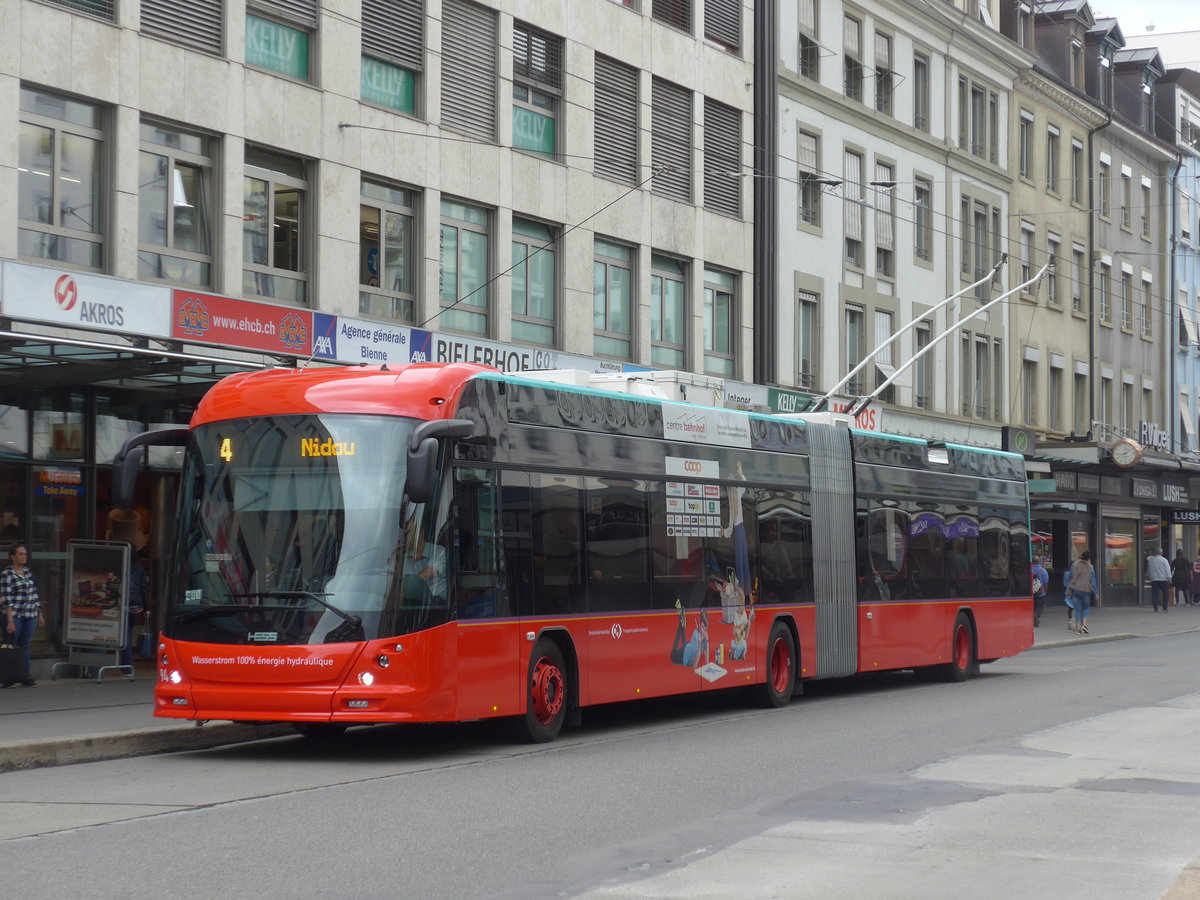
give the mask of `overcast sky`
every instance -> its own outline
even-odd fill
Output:
[[[1097,18],[1112,17],[1118,18],[1122,32],[1127,37],[1147,34],[1147,26],[1153,25],[1156,33],[1193,29],[1200,29],[1200,4],[1183,0],[1091,0],[1091,7]]]

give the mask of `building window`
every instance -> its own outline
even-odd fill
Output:
[[[1141,118],[1141,126],[1145,131],[1153,133],[1154,117],[1154,78],[1146,72],[1142,89]]]
[[[1020,237],[1020,279],[1023,284],[1032,278],[1034,244],[1036,235],[1035,226],[1030,223],[1022,222]],[[1027,286],[1023,291],[1028,292],[1029,288]]]
[[[798,294],[797,315],[797,386],[808,389],[816,388],[817,383],[817,365],[819,297],[816,293],[801,290]]]
[[[87,13],[111,21],[115,21],[115,15],[114,0],[49,0],[49,2],[65,7],[75,12]]]
[[[416,113],[417,81],[422,70],[424,57],[423,6],[421,2],[398,4],[382,0],[363,0],[361,96],[364,101],[412,115]]]
[[[105,192],[102,176],[105,140],[101,107],[23,85],[20,90],[20,117],[17,214],[19,219],[18,253],[21,257],[59,262],[94,269],[104,267]]]
[[[704,373],[731,378],[735,375],[736,331],[736,275],[730,272],[706,268],[704,274],[704,306],[703,313]]]
[[[514,216],[512,223],[512,267],[510,271],[512,308],[512,338],[519,342],[549,346],[555,346],[556,270],[555,232],[547,225]]]
[[[821,55],[821,49],[817,39],[818,32],[817,15],[817,0],[799,0],[798,5],[799,28],[798,51],[798,71],[802,77],[815,81],[819,81],[819,67]]]
[[[964,331],[961,335],[960,350],[960,387],[961,411],[962,416],[968,418],[972,417],[973,411],[972,399],[973,395],[972,341],[969,333]]]
[[[706,208],[737,218],[741,218],[742,176],[742,166],[741,113],[736,109],[706,97],[704,103],[704,203]]]
[[[1122,167],[1121,177],[1120,214],[1120,223],[1122,228],[1130,229],[1132,222],[1132,173],[1126,167]]]
[[[686,367],[687,309],[686,296],[686,269],[684,263],[659,254],[651,254],[650,291],[651,364],[673,369],[682,369]]]
[[[1054,365],[1053,360],[1049,372],[1049,387],[1047,400],[1048,408],[1048,428],[1058,431],[1063,428],[1062,414],[1063,367]]]
[[[741,39],[740,0],[705,0],[704,25],[705,37],[733,53],[740,51]]]
[[[958,76],[958,148],[964,150],[969,150],[970,98],[970,91],[969,80],[964,76]]]
[[[444,198],[441,203],[439,291],[441,311],[440,322],[446,328],[478,335],[487,335],[489,331],[489,274],[491,270],[489,248],[491,218],[488,209]]]
[[[918,130],[927,132],[930,127],[930,92],[929,59],[925,54],[914,54],[913,76],[914,127]]]
[[[691,0],[652,0],[652,17],[657,20],[676,28],[689,32],[691,28],[692,6]]]
[[[999,95],[994,92],[989,92],[989,98],[987,136],[988,140],[988,160],[994,164],[999,162]]]
[[[822,180],[820,170],[819,137],[805,132],[798,132],[798,214],[800,223],[820,227],[820,203],[822,192]]]
[[[163,123],[141,122],[140,130],[138,220],[138,278],[159,279],[188,285],[207,286],[211,284],[212,255],[210,211],[213,163],[210,139]]]
[[[597,355],[630,360],[632,349],[633,271],[633,252],[631,248],[597,238],[594,243],[594,262],[593,350]]]
[[[1086,202],[1086,187],[1085,178],[1086,168],[1084,162],[1084,148],[1082,142],[1076,139],[1072,139],[1071,148],[1071,201],[1076,204],[1082,204]]]
[[[1152,207],[1151,186],[1148,178],[1143,178],[1141,194],[1142,198],[1142,208],[1140,218],[1142,225],[1141,233],[1143,238],[1150,239],[1151,235],[1151,214]]]
[[[639,179],[638,161],[639,108],[638,70],[598,54],[595,59],[595,104],[594,117],[596,158],[594,164],[596,173],[629,184],[637,183]]]
[[[1106,53],[1099,58],[1098,88],[1099,102],[1105,107],[1111,109],[1113,105],[1113,95],[1114,75],[1111,58]]]
[[[1032,146],[1032,137],[1033,117],[1032,113],[1022,110],[1020,114],[1018,133],[1018,160],[1020,177],[1031,178]]]
[[[974,344],[975,351],[974,366],[974,381],[972,397],[972,415],[976,418],[990,418],[989,404],[991,381],[991,369],[990,348],[986,337],[976,336]]]
[[[1046,191],[1057,195],[1061,189],[1058,183],[1059,174],[1060,130],[1051,124],[1047,130],[1046,163]]]
[[[865,309],[857,304],[847,304],[845,308],[844,344],[845,372],[849,373],[858,365],[862,358],[862,347]],[[857,396],[862,394],[862,385],[860,379],[861,373],[846,383],[844,387],[851,394]]]
[[[931,325],[925,321],[916,326],[915,330],[914,395],[914,406],[921,409],[932,409],[931,389],[933,382],[932,374],[933,370],[933,356],[932,351],[926,351],[931,342]]]
[[[863,267],[864,204],[863,183],[863,156],[859,153],[847,150],[844,155],[844,165],[845,173],[843,186],[844,196],[845,239],[844,244],[844,260],[847,264],[857,267]]]
[[[490,143],[496,140],[497,120],[498,23],[496,12],[463,0],[443,0],[441,117],[443,127]]]
[[[1088,378],[1086,373],[1077,372],[1074,376],[1074,431],[1081,436],[1090,432],[1090,412],[1088,392]]]
[[[1132,272],[1123,272],[1121,282],[1121,328],[1128,330],[1132,328],[1133,280]]]
[[[1100,321],[1110,323],[1112,318],[1111,297],[1111,265],[1102,262],[1099,267],[1098,275],[1097,292],[1100,307],[1099,312]]]
[[[1034,50],[1034,15],[1030,4],[1025,2],[1016,2],[1016,39],[1019,46],[1028,50]]]
[[[694,118],[692,110],[692,91],[655,77],[652,84],[651,139],[651,161],[655,168],[653,191],[686,203],[692,202],[692,133]]]
[[[1179,199],[1179,237],[1182,242],[1191,243],[1193,231],[1193,224],[1195,213],[1195,204],[1193,198],[1185,189],[1181,188]]]
[[[1152,337],[1152,321],[1153,287],[1152,282],[1147,275],[1143,274],[1142,281],[1142,301],[1139,308],[1140,328],[1140,334],[1144,337],[1148,338]]]
[[[1073,267],[1072,288],[1072,311],[1081,313],[1085,310],[1083,302],[1085,282],[1087,277],[1087,265],[1086,248],[1079,244],[1072,244]]]
[[[894,334],[894,317],[891,312],[876,310],[875,315],[875,347],[880,348],[874,357],[876,376],[873,389],[878,390],[895,372],[895,343],[887,343]],[[895,384],[889,386],[877,396],[882,402],[895,403]]]
[[[926,261],[932,261],[933,235],[932,185],[930,180],[918,177],[914,183],[914,254],[916,258]]]
[[[308,305],[306,247],[308,223],[307,197],[308,181],[305,161],[247,145],[245,154],[243,230],[243,291],[245,295]]]
[[[985,153],[986,141],[986,123],[985,114],[986,92],[977,85],[972,85],[970,93],[970,148],[973,155],[982,157]]]
[[[529,25],[514,21],[513,32],[513,147],[553,158],[557,150],[557,131],[559,100],[562,89],[562,39]]]
[[[1114,419],[1113,410],[1113,381],[1111,377],[1106,377],[1102,376],[1101,382],[1100,411],[1100,421],[1105,424],[1111,426],[1116,424]]]
[[[1050,305],[1058,306],[1060,302],[1059,285],[1059,279],[1057,274],[1060,257],[1061,245],[1061,237],[1053,233],[1048,233],[1047,252],[1049,267],[1046,272],[1047,300]]]
[[[315,0],[248,0],[245,22],[245,64],[304,81],[310,80],[310,39],[317,27],[317,10]]]
[[[861,102],[863,98],[862,26],[861,21],[847,15],[844,19],[843,49],[844,55],[844,94],[849,99]]]
[[[876,32],[875,37],[875,111],[891,116],[893,109],[893,90],[894,86],[892,37]]]
[[[415,311],[415,277],[417,270],[415,227],[414,192],[363,179],[361,183],[360,210],[359,312],[370,316],[413,323]]]
[[[1097,192],[1097,207],[1099,215],[1107,220],[1110,216],[1110,198],[1111,168],[1110,164],[1102,159],[1099,164],[1096,188]]]
[[[894,256],[895,244],[895,170],[893,165],[876,161],[875,199],[876,275],[884,277],[894,277],[896,273]]]
[[[1123,382],[1121,386],[1121,430],[1126,434],[1135,434],[1136,419],[1134,412],[1134,392],[1132,383]]]
[[[140,7],[140,28],[143,33],[197,50],[215,55],[222,54],[222,11],[223,3],[219,0],[191,0],[185,3],[177,3],[166,0],[142,0]],[[111,18],[111,4],[105,1],[110,10],[110,14],[105,18]]]
[[[1026,358],[1022,363],[1022,385],[1023,407],[1023,419],[1026,424],[1031,426],[1036,425],[1037,417],[1037,362]]]

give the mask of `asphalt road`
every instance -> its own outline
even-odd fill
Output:
[[[624,705],[586,712],[583,726],[551,746],[513,746],[491,725],[361,729],[330,749],[288,737],[210,750],[0,774],[0,871],[24,898],[79,896],[525,898],[591,895],[626,897],[939,897],[1156,898],[1185,884],[1200,847],[1194,813],[1200,787],[1197,633],[1040,650],[992,665],[965,685],[921,684],[907,673],[812,685],[785,710],[747,710],[735,695]]]

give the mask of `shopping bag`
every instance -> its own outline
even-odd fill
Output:
[[[144,631],[137,637],[136,644],[136,653],[139,657],[146,658],[153,658],[155,651],[155,638],[154,634],[148,631]]]
[[[24,676],[24,659],[22,651],[14,645],[10,643],[0,646],[0,683],[5,684],[15,683],[22,680]]]

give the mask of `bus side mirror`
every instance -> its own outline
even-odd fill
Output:
[[[144,456],[144,446],[186,446],[189,433],[187,428],[144,432],[126,440],[114,458],[111,488],[111,502],[113,507],[119,509],[131,509],[137,474]]]
[[[432,499],[441,439],[461,438],[471,435],[475,424],[469,420],[454,419],[450,420],[437,420],[424,422],[415,429],[409,443],[405,492],[412,502],[423,503]]]

